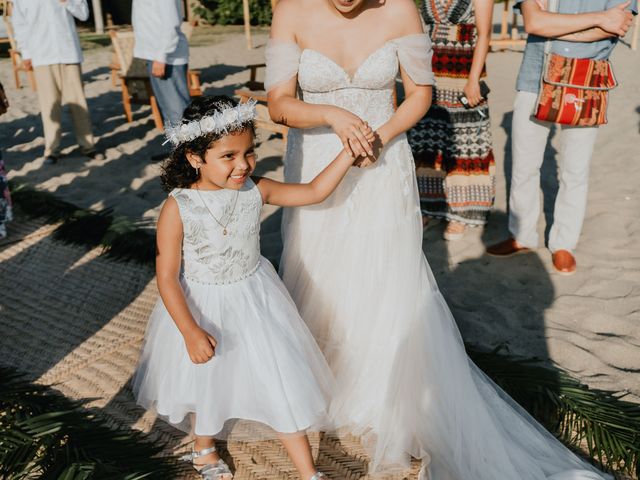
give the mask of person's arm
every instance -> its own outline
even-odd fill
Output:
[[[28,47],[29,32],[27,19],[21,8],[21,2],[19,1],[14,2],[11,18],[11,23],[13,27],[17,45],[25,65],[28,69],[32,69],[31,62],[31,54]]]
[[[65,7],[68,12],[76,18],[81,21],[86,21],[89,17],[89,9],[86,0],[60,0],[60,3]]]
[[[631,25],[633,14],[625,10],[631,3],[626,2],[604,11],[574,14],[565,14],[549,12],[542,9],[536,0],[525,0],[519,5],[523,16],[526,33],[548,38],[556,38],[566,35],[591,29],[596,27],[615,35],[624,36]]]
[[[170,54],[174,52],[178,46],[181,34],[179,30],[181,13],[178,9],[176,12],[176,3],[172,1],[168,4],[158,8],[148,13],[156,19],[153,26],[157,40],[152,66],[152,75],[159,78],[165,77],[167,60]],[[176,19],[178,19],[178,24],[176,27]]]
[[[431,105],[432,97],[432,86],[428,84],[417,84],[401,64],[400,69],[400,74],[405,94],[404,100],[388,121],[376,130],[378,140],[376,147],[376,157],[382,148],[397,136],[405,132],[416,124],[426,113]],[[397,20],[401,20],[404,28],[400,33],[404,36],[423,34],[422,23],[417,8],[411,0],[405,0],[394,5],[397,9],[394,16]],[[360,165],[364,167],[369,165],[374,159],[368,158]],[[430,61],[423,69],[428,69],[428,73],[432,78]],[[424,44],[424,49],[430,48],[430,44]]]
[[[325,200],[337,187],[353,163],[353,159],[346,150],[342,150],[338,156],[310,182],[305,184],[292,184],[279,182],[271,179],[258,177],[253,178],[263,196],[263,203],[285,207],[302,206],[316,204]]]
[[[183,337],[191,360],[195,363],[205,363],[215,354],[216,339],[201,328],[194,319],[188,307],[184,293],[179,281],[183,232],[182,223],[177,202],[173,197],[169,197],[162,208],[157,225],[157,240],[156,267],[157,283],[160,295],[166,308]]]
[[[340,138],[344,147],[355,156],[363,156],[374,153],[371,146],[373,139],[373,132],[366,122],[344,109],[330,105],[320,105],[308,104],[296,97],[297,81],[297,75],[271,89],[267,93],[269,113],[274,122],[296,128],[312,128],[326,126],[331,127]],[[297,44],[294,27],[299,24],[298,11],[299,6],[292,0],[281,0],[274,11],[270,33],[270,38],[275,41]]]
[[[474,4],[476,24],[477,40],[474,50],[470,72],[467,82],[463,90],[467,99],[472,107],[478,105],[482,99],[480,91],[480,77],[483,71],[489,49],[492,26],[493,0],[473,0]]]

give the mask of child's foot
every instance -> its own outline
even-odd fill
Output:
[[[189,454],[182,457],[182,460],[189,461],[202,477],[205,480],[230,480],[234,477],[227,464],[221,459],[216,450],[215,446],[198,450],[194,450]]]

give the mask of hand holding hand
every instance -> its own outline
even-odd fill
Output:
[[[191,361],[196,364],[203,364],[210,360],[215,354],[215,349],[217,342],[215,338],[200,327],[196,327],[184,335],[185,344]]]
[[[477,106],[482,100],[482,96],[480,90],[480,86],[479,82],[469,79],[465,85],[463,89],[464,93],[471,107]]]
[[[605,11],[600,24],[600,28],[612,34],[618,35],[619,37],[623,37],[627,32],[631,26],[633,21],[633,13],[627,10],[630,4],[630,0],[626,2],[618,5]]]
[[[162,78],[165,76],[166,68],[166,64],[158,61],[153,61],[152,66],[152,74],[153,76],[158,78]]]
[[[370,142],[373,141],[373,131],[370,126],[356,115],[341,108],[333,108],[327,118],[328,123],[341,140],[345,149],[352,154],[353,157],[363,157],[373,154],[372,148]]]
[[[33,70],[33,67],[31,59],[23,59],[23,66],[26,70],[30,71]]]
[[[379,133],[376,130],[372,135],[372,139],[371,143],[372,147],[372,155],[368,155],[364,157],[359,158],[354,162],[354,166],[361,168],[365,168],[369,166],[374,164],[377,160],[384,146],[384,144]]]

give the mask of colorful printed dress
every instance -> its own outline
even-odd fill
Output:
[[[485,102],[467,111],[457,98],[462,94],[470,72],[476,40],[475,17],[472,0],[424,0],[422,11],[428,33],[433,43],[433,71],[436,77],[432,106],[426,116],[407,134],[414,155],[422,212],[427,215],[460,222],[470,225],[483,225],[493,204],[495,193],[495,167],[492,145],[488,107]]]
[[[7,223],[12,220],[12,206],[4,162],[0,156],[0,239],[7,237],[6,224]]]

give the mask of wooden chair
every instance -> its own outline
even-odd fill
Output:
[[[122,100],[127,122],[132,122],[131,104],[147,104],[151,106],[152,114],[156,128],[163,130],[163,123],[161,113],[155,96],[153,92],[145,61],[134,57],[133,52],[135,39],[133,31],[115,31],[111,30],[110,34],[119,70],[119,77],[122,94]],[[202,95],[199,71],[188,71],[187,82],[191,96],[197,96]]]
[[[264,83],[257,81],[257,70],[265,67],[265,64],[253,64],[246,67],[250,70],[250,78],[243,88],[235,90],[235,95],[239,97],[241,104],[252,98],[258,101],[256,108],[257,117],[255,123],[257,127],[282,135],[285,149],[286,151],[288,127],[284,125],[278,124],[272,121],[270,117],[267,105],[267,95],[264,87]]]
[[[34,73],[32,69],[28,69],[24,67],[22,56],[18,50],[14,32],[10,17],[11,17],[12,1],[8,0],[4,0],[3,5],[3,17],[7,33],[10,46],[9,53],[11,60],[16,88],[21,89],[21,72],[25,72],[30,86],[34,92],[37,88]]]
[[[490,42],[490,47],[496,50],[503,50],[507,48],[512,48],[516,46],[522,46],[526,44],[526,40],[519,35],[517,23],[517,14],[513,10],[511,13],[511,27],[509,32],[509,0],[502,1],[503,7],[501,25],[501,30],[500,35],[496,38],[492,38]]]

